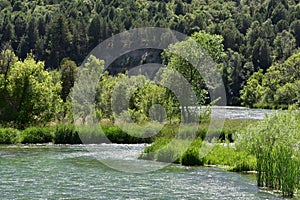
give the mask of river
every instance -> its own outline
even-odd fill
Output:
[[[187,167],[176,165],[168,165],[157,162],[138,160],[137,157],[145,147],[145,145],[117,145],[113,144],[91,145],[34,145],[0,146],[0,199],[122,199],[231,199],[249,200],[254,199],[282,199],[278,196],[260,190],[256,185],[255,176],[228,172],[222,169],[205,167]],[[264,110],[257,110],[233,107],[214,107],[213,114],[218,117],[218,112],[224,114],[225,118],[236,119],[261,119],[272,111]]]
[[[243,107],[223,106],[213,106],[211,107],[212,111],[212,118],[234,119],[240,119],[244,120],[247,119],[260,120],[264,118],[265,118],[265,116],[274,113],[272,112],[276,112],[274,110],[264,109],[254,109]],[[280,112],[278,109],[277,112]]]
[[[227,199],[239,199],[243,200],[248,199],[280,199],[279,197],[260,190],[256,185],[255,176],[228,172],[218,168],[200,167],[185,167],[177,165],[170,165],[155,171],[140,173],[128,173],[112,169],[101,163],[95,156],[95,152],[100,152],[107,157],[103,158],[119,164],[120,169],[124,168],[130,171],[139,170],[143,168],[156,168],[161,165],[163,167],[162,163],[134,159],[138,152],[144,150],[144,145],[116,145],[112,144],[100,145],[50,145],[42,145],[0,146],[0,181],[1,199],[118,199]],[[118,149],[113,154],[111,149]],[[91,151],[92,148],[97,151]]]

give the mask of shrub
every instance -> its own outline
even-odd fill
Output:
[[[179,164],[180,162],[180,158],[182,154],[184,151],[181,146],[177,146],[178,142],[173,141],[173,143],[170,143],[168,144],[164,147],[158,150],[154,158],[158,161],[161,162],[171,163],[175,163]]]
[[[18,141],[20,133],[17,129],[9,128],[0,128],[0,144],[13,144],[18,143]]]
[[[202,140],[198,139],[195,139],[192,143],[190,147],[188,148],[186,152],[184,152],[180,159],[182,165],[191,166],[200,166],[204,164],[204,160],[200,155],[200,148],[202,144]]]
[[[54,132],[53,128],[47,127],[29,127],[22,131],[20,135],[20,142],[24,144],[29,143],[33,144],[40,143],[47,143],[52,142],[53,138],[53,132]]]
[[[80,126],[76,127],[76,130],[78,133],[82,142],[86,144],[97,144],[106,143],[110,143],[106,136],[105,138],[104,130],[106,130],[106,128],[100,129],[102,128],[98,125],[94,126]],[[109,127],[111,127],[110,125]]]
[[[54,135],[54,143],[57,144],[81,144],[82,142],[79,136],[78,131],[77,132],[74,125],[59,125],[61,126],[57,126]]]
[[[170,139],[163,137],[159,137],[161,138],[157,138],[154,143],[152,143],[150,147],[149,145],[139,157],[140,159],[151,160],[155,160],[155,156],[156,156],[158,150],[161,149],[167,145],[170,141]]]

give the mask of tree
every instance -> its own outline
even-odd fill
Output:
[[[291,31],[295,37],[296,39],[296,46],[299,47],[300,47],[300,20],[297,20],[293,22],[292,23],[290,27]]]
[[[73,110],[73,119],[77,122],[83,124],[83,125],[88,124],[90,125],[95,123],[96,117],[95,109],[96,105],[95,102],[97,87],[99,81],[104,68],[104,61],[99,59],[92,55],[91,55],[84,64],[84,67],[79,69],[77,75],[77,79],[75,82],[72,92],[71,98]]]
[[[112,99],[113,91],[117,83],[121,77],[123,77],[124,76],[120,74],[117,76],[110,76],[107,71],[105,72],[104,72],[100,79],[99,83],[97,87],[96,98],[95,96],[96,102],[96,106],[98,118],[110,118],[112,115],[113,117],[112,108]]]
[[[175,13],[177,15],[184,15],[184,4],[180,1],[179,0],[176,4]]]
[[[63,58],[68,57],[69,52],[71,48],[72,36],[70,31],[69,28],[67,19],[62,15],[58,15],[52,22],[50,29],[51,52],[50,57],[49,64],[53,67],[58,67],[58,66],[60,62]]]
[[[1,121],[14,122],[19,127],[23,128],[29,125],[33,125],[48,122],[53,119],[56,113],[56,108],[60,105],[61,101],[58,94],[59,94],[61,88],[59,84],[54,84],[51,76],[48,71],[44,71],[44,63],[35,61],[32,55],[30,55],[23,61],[25,62],[19,61],[13,63],[7,75],[7,86],[4,88],[7,95],[7,103],[5,111],[1,117]]]
[[[245,80],[245,68],[243,68],[244,61],[244,57],[238,53],[233,51],[230,48],[227,52],[227,57],[225,65],[223,71],[223,79],[227,92],[227,99],[229,103],[233,105],[238,105],[240,100],[236,97],[240,97],[239,93],[242,88],[240,87],[242,87],[241,83]]]
[[[100,43],[101,39],[101,29],[105,27],[100,27],[101,23],[99,14],[98,16],[97,14],[92,20],[88,30],[89,41],[91,48],[93,48],[97,46]]]
[[[214,72],[212,68],[208,69],[207,66],[209,66],[213,59],[216,63],[222,61],[225,55],[222,42],[223,42],[222,36],[216,35],[211,35],[203,31],[201,31],[193,34],[190,39],[169,46],[167,50],[164,51],[164,55],[167,62],[166,64],[177,72],[177,73],[170,71],[166,71],[166,75],[162,74],[164,76],[160,79],[163,81],[169,83],[168,79],[173,79],[172,84],[179,84],[178,87],[183,87],[181,91],[178,95],[183,99],[187,98],[182,105],[182,111],[186,121],[190,121],[191,117],[190,105],[202,105],[206,102],[207,98],[207,89],[214,91],[218,86],[211,82],[204,82],[203,76],[209,77],[210,75],[214,76]],[[195,103],[194,100],[191,96],[193,92],[195,93],[196,101]],[[199,50],[199,49],[195,42],[203,48],[203,50]],[[191,87],[191,88],[186,85],[185,82],[186,80]],[[194,66],[189,62],[193,61],[196,66]],[[208,57],[212,57],[211,61]],[[177,75],[178,72],[181,76]],[[189,51],[187,52],[187,48]]]
[[[295,103],[299,104],[299,91],[300,69],[299,65],[300,61],[300,53],[296,53],[290,57],[282,64],[278,64],[271,66],[264,75],[262,70],[255,73],[248,79],[247,83],[241,92],[241,97],[244,105],[253,106],[256,104],[269,105],[274,105],[278,106],[294,104]]]
[[[75,62],[67,58],[66,58],[64,59],[63,59],[59,68],[59,69],[61,76],[61,80],[62,88],[60,96],[64,103],[65,102],[66,102],[68,95],[69,97],[70,92],[74,85],[77,73],[77,66]]]
[[[37,24],[34,18],[32,19],[31,19],[28,25],[27,30],[27,38],[28,48],[31,50],[35,50],[36,44],[39,38],[39,33],[37,28]]]
[[[264,91],[263,86],[262,88],[263,74],[262,70],[258,70],[260,71],[254,73],[249,79],[247,82],[247,83],[241,92],[241,100],[243,101],[242,105],[248,106],[252,106],[257,103],[261,102]]]
[[[292,34],[285,30],[283,32],[278,34],[275,39],[274,42],[274,54],[276,58],[276,60],[284,60],[291,56],[296,47],[296,40]]]
[[[258,68],[263,69],[265,72],[267,68],[271,66],[272,62],[271,55],[271,51],[269,46],[267,42],[261,38],[259,38],[255,43],[253,48],[253,52],[252,61],[255,67]]]

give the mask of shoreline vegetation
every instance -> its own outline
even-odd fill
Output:
[[[151,144],[144,151],[138,159],[152,160],[163,162],[167,162],[189,166],[217,166],[233,172],[256,172],[258,186],[276,191],[281,191],[283,197],[292,197],[297,194],[300,187],[300,147],[299,143],[300,139],[300,120],[298,112],[288,111],[269,115],[263,120],[258,121],[248,120],[226,120],[222,132],[212,131],[212,137],[216,144],[212,149],[209,142],[203,140],[211,137],[205,135],[209,122],[201,123],[196,133],[190,140],[188,136],[192,131],[191,125],[183,127],[182,136],[177,134],[178,126],[174,124],[166,124],[156,135],[158,124],[153,124],[146,129],[134,129],[129,123],[127,128],[130,128],[130,135],[120,129],[118,126],[111,122],[106,122],[101,125],[102,132],[99,127],[76,127],[73,125],[60,125],[49,127],[30,127],[21,131],[16,129],[8,128],[0,128],[0,143],[5,144],[16,144],[20,143],[24,144],[45,143],[53,142],[55,144],[81,144],[83,140],[85,144],[105,143],[107,137],[112,143],[147,143]],[[208,148],[209,153],[205,152]]]
[[[158,122],[149,123],[144,126],[132,126],[135,124],[126,123],[122,125],[122,129],[116,124],[109,121],[99,123],[99,126],[78,126],[71,124],[61,124],[49,126],[34,126],[22,129],[0,127],[0,144],[39,144],[43,143],[66,144],[98,144],[110,142],[120,144],[151,143],[152,143],[158,138],[173,138],[176,136],[179,126],[178,124],[162,124]],[[233,133],[240,129],[240,128],[252,123],[257,123],[253,120],[228,120],[230,119],[224,121],[224,128],[221,130],[210,130],[210,138],[217,137],[218,140],[223,141],[227,140],[233,143]],[[209,121],[196,125],[187,125],[182,127],[183,138],[189,135],[192,135],[195,129],[197,130],[194,137],[202,140],[206,137],[209,137],[206,135],[209,125]]]
[[[277,109],[300,110],[300,9],[299,0],[233,1],[216,0],[212,1],[196,0],[134,1],[124,0],[69,1],[64,0],[16,1],[0,0],[0,144],[33,144],[37,143],[74,144],[105,143],[109,141],[116,143],[151,143],[139,158],[192,166],[215,165],[227,166],[227,170],[239,172],[256,170],[258,186],[282,192],[283,197],[293,197],[300,189],[300,118],[299,113],[288,111],[268,116],[263,121],[252,121],[226,120],[222,130],[211,130],[207,136],[209,113],[209,106],[225,101],[225,105]],[[168,28],[187,35],[189,39],[170,45],[163,50],[152,48],[129,52],[123,55],[105,68],[105,60],[99,60],[95,55],[85,58],[99,44],[109,38],[124,31],[143,27],[155,27]],[[150,63],[158,63],[169,67],[161,67],[150,81],[148,76],[153,76],[142,70],[136,75],[129,75],[129,71],[140,65],[145,66]],[[204,74],[213,78],[216,70],[222,75],[217,79],[224,82],[224,95],[212,99],[216,91],[223,91],[221,84],[205,81]],[[108,45],[123,48],[133,48],[135,39],[128,35],[121,41],[113,41]],[[199,70],[204,66],[216,66],[217,69],[206,69],[199,71],[188,61],[196,61]],[[92,127],[72,125],[79,123],[86,124],[90,121],[101,123]],[[208,106],[200,114],[195,116],[191,107],[198,108]],[[160,36],[162,44],[172,37],[168,34]],[[211,141],[215,141],[217,145],[208,153]],[[195,42],[203,48],[203,53],[194,47]],[[121,128],[116,122],[119,118],[125,122]],[[179,124],[183,124],[181,133],[177,135]],[[188,59],[184,59],[183,53],[187,53]],[[103,72],[98,78],[95,72]],[[92,102],[87,101],[87,97],[91,97]],[[199,125],[194,133],[195,124]],[[211,59],[202,59],[204,55]],[[186,79],[188,84],[182,84]],[[101,52],[106,49],[97,49]]]

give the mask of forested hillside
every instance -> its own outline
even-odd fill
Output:
[[[224,39],[223,44],[226,55],[221,62],[229,104],[236,105],[241,104],[240,92],[249,77],[255,72],[265,73],[270,66],[280,66],[288,58],[298,51],[300,44],[300,7],[299,0],[176,0],[165,0],[161,1],[149,0],[40,0],[36,1],[0,0],[0,41],[2,50],[12,48],[17,56],[22,59],[26,58],[28,53],[32,52],[36,59],[45,62],[45,68],[56,69],[64,58],[68,57],[79,65],[91,50],[103,40],[113,35],[132,28],[150,26],[170,28],[189,35],[200,30],[213,34],[221,35]]]

